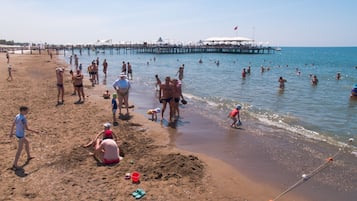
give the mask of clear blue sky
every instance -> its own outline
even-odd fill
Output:
[[[166,40],[188,42],[194,42],[211,37],[225,37],[240,36],[253,38],[258,42],[267,42],[274,46],[357,46],[357,0],[98,0],[94,1],[90,0],[2,0],[0,6],[1,13],[0,22],[0,39],[13,40],[17,42],[25,42],[57,44],[74,44],[93,43],[99,39],[111,39],[115,43],[122,41],[141,42],[145,41],[152,42],[161,37]],[[238,26],[238,31],[234,30],[234,26]]]

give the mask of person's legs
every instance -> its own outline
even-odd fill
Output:
[[[78,95],[79,99],[78,102],[82,101],[81,100],[81,92],[80,87],[76,87],[76,91]]]
[[[62,101],[63,104],[64,102],[64,86],[62,86],[61,88],[60,86],[60,90]]]
[[[24,142],[24,138],[20,138],[18,141],[18,148],[16,153],[15,158],[13,165],[13,167],[18,167],[17,164],[22,151]]]
[[[25,150],[27,154],[27,158],[28,160],[32,159],[30,152],[30,148],[29,141],[28,142],[27,138],[23,138],[23,142],[25,146]]]
[[[75,85],[73,83],[73,88],[74,90],[72,95],[76,95],[76,90],[77,92]]]
[[[172,99],[169,103],[170,117],[170,121],[171,123],[173,116],[174,118],[174,110],[175,110],[173,101]]]
[[[164,117],[163,118],[164,114],[164,113],[166,109],[167,103],[164,99],[163,103],[162,112],[161,111],[162,119],[161,117],[162,121]]]
[[[119,114],[121,114],[121,110],[123,102],[123,98],[121,94],[119,92],[118,94],[118,98],[119,110]]]
[[[58,91],[57,96],[57,103],[59,104],[60,91],[60,87],[58,85],[57,87]]]
[[[235,117],[231,117],[232,121],[233,119],[233,124],[232,122],[231,127],[235,127],[237,120],[237,118]]]
[[[124,102],[126,107],[127,113],[128,115],[129,113],[129,109],[128,96],[129,96],[128,91],[124,97]]]
[[[84,88],[82,86],[80,89],[83,101],[84,103],[85,99]]]

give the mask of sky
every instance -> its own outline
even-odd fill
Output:
[[[271,46],[327,46],[331,47],[338,46],[357,46],[357,0],[351,0],[95,0],[1,0],[0,39],[11,40],[18,42],[23,42],[57,44],[83,44],[94,43],[98,40],[104,40],[111,39],[113,43],[155,42],[160,37],[166,41],[188,43],[195,43],[210,37],[233,37],[238,36],[252,38],[258,43],[267,44]],[[237,25],[238,29],[234,30]]]

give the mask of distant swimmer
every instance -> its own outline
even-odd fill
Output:
[[[243,68],[242,73],[242,78],[245,78],[247,73],[246,74],[246,70],[247,69]]]
[[[279,86],[280,89],[284,89],[285,87],[285,82],[287,82],[287,80],[282,77],[280,77],[278,81],[280,83]]]
[[[336,79],[339,80],[340,80],[341,76],[340,72],[338,72],[336,76]]]
[[[199,62],[200,64],[203,63],[202,59],[200,59]]]
[[[318,84],[318,80],[316,75],[314,75],[311,81],[312,85],[317,85]]]

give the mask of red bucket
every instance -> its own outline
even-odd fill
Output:
[[[136,172],[133,172],[131,175],[132,182],[137,183],[139,182],[140,178],[140,173]]]

